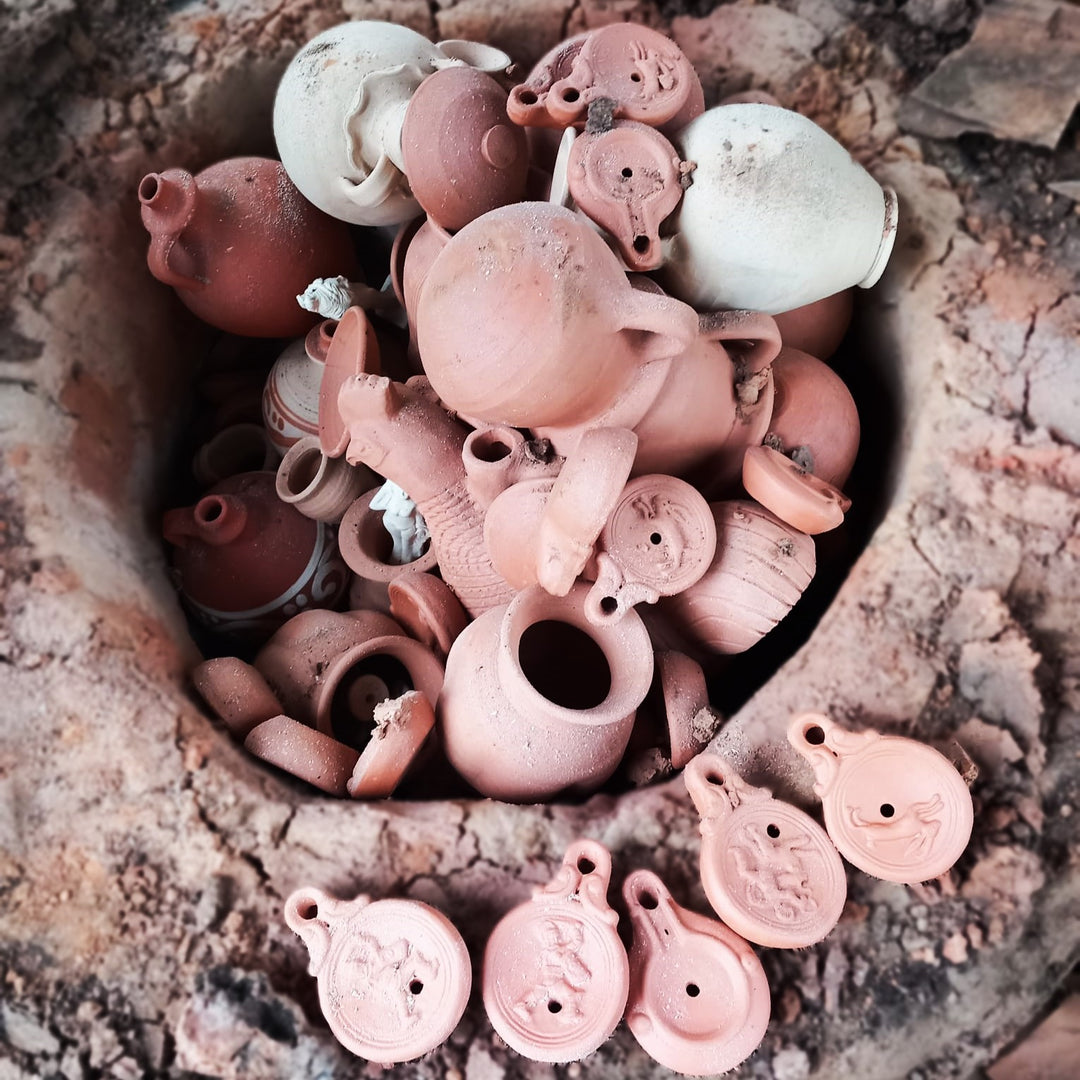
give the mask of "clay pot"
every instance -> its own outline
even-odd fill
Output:
[[[767,434],[769,445],[787,454],[797,452],[800,465],[828,484],[842,489],[854,464],[860,441],[860,421],[856,405],[845,383],[830,367],[814,356],[785,345],[773,363],[774,403]]]
[[[434,574],[409,568],[406,572],[394,578],[387,586],[391,615],[410,635],[423,643],[441,660],[445,660],[453,643],[468,624],[468,615],[450,588]]]
[[[563,462],[535,441],[529,440],[517,429],[500,424],[472,431],[467,437],[462,448],[462,459],[466,474],[469,493],[478,506],[486,509],[506,489],[523,481],[551,479],[558,475]]]
[[[847,289],[803,306],[774,316],[785,346],[807,353],[821,360],[827,360],[834,354],[844,337],[851,322],[853,312],[854,296],[852,289]]]
[[[374,710],[383,700],[394,699],[411,690],[420,690],[431,702],[438,698],[443,678],[442,665],[424,646],[403,634],[399,626],[385,614],[368,611],[339,612],[304,611],[282,626],[258,653],[253,663],[281,702],[286,714],[359,751],[365,746],[374,729]]]
[[[699,163],[672,223],[675,234],[671,240],[662,280],[670,292],[701,310],[743,308],[770,313],[789,311],[856,285],[868,288],[880,278],[892,250],[897,224],[896,193],[882,189],[840,144],[810,120],[794,112],[768,105],[746,104],[712,108],[673,138],[680,158]]]
[[[416,313],[419,294],[431,266],[450,238],[450,234],[428,217],[416,219],[401,226],[395,238],[391,254],[390,277],[395,292],[406,313],[409,332],[409,356],[415,362],[419,361],[416,333]]]
[[[465,628],[450,650],[438,715],[446,755],[459,773],[484,795],[516,802],[548,799],[565,790],[580,795],[594,790],[615,770],[629,739],[636,711],[649,689],[653,666],[652,646],[642,620],[633,611],[612,627],[593,628],[584,614],[585,586],[577,585],[563,598],[554,598],[536,586],[520,592],[508,606],[486,612]]]
[[[447,406],[475,420],[519,426],[570,425],[598,416],[632,386],[646,364],[683,353],[697,335],[697,316],[689,307],[666,296],[636,290],[628,284],[616,257],[593,230],[567,209],[540,203],[522,203],[485,213],[452,238],[432,265],[419,299],[416,322],[420,353],[433,388]]]
[[[790,611],[812,579],[816,569],[816,557],[813,539],[791,528],[753,502],[738,500],[711,504],[717,535],[716,553],[710,568],[697,583],[678,595],[662,599],[657,606],[695,648],[723,654],[741,653],[755,644]]]
[[[329,458],[322,452],[318,435],[309,435],[295,443],[282,460],[276,473],[276,492],[282,501],[293,506],[307,517],[323,522],[337,523],[363,492],[378,483],[378,478],[367,467],[350,465],[342,458]]]
[[[603,99],[613,103],[612,114],[617,118],[641,122],[671,132],[678,131],[704,111],[704,96],[700,81],[690,62],[669,37],[639,24],[616,22],[590,32],[579,45],[567,43],[551,65],[534,74],[524,86],[513,88],[507,110],[514,122],[563,127],[584,124],[591,103]]]
[[[434,545],[430,545],[416,560],[402,563],[392,561],[393,539],[383,524],[383,512],[371,508],[371,502],[380,489],[372,488],[354,501],[343,516],[338,532],[339,545],[343,558],[355,576],[350,588],[350,606],[385,612],[390,610],[388,587],[399,576],[409,573],[436,570],[437,560]]]
[[[319,430],[319,398],[327,354],[338,325],[337,320],[324,319],[304,337],[288,345],[272,366],[263,391],[262,402],[263,421],[269,436],[280,453],[284,454],[293,444],[306,435],[317,435]]]
[[[291,183],[280,162],[253,156],[220,161],[194,176],[179,167],[144,176],[138,190],[143,222],[152,237],[146,260],[154,277],[175,288],[180,300],[201,319],[222,330],[247,337],[290,337],[305,333],[316,319],[296,303],[296,298],[315,277],[359,274],[349,229],[314,208]]]
[[[201,487],[208,487],[240,473],[275,469],[278,459],[278,455],[263,426],[258,424],[242,423],[228,426],[217,433],[199,449],[192,462],[192,473]]]
[[[192,507],[167,511],[163,523],[164,538],[174,547],[172,562],[176,584],[189,611],[199,623],[219,633],[255,637],[269,633],[305,607],[331,607],[346,588],[347,571],[340,557],[332,528],[311,520],[277,498],[273,471],[242,473],[215,486]]]
[[[414,93],[405,117],[401,138],[405,169],[414,196],[432,220],[448,231],[456,231],[481,214],[524,198],[529,162],[525,131],[508,121],[506,110],[507,93],[493,78],[466,66],[442,70],[428,77]]]

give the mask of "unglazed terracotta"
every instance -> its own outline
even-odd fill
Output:
[[[317,435],[309,435],[297,441],[283,457],[276,474],[276,492],[282,501],[293,506],[307,517],[324,522],[337,523],[365,490],[379,479],[365,466],[352,466],[342,458],[329,458],[323,452]]]
[[[172,548],[173,575],[186,607],[198,622],[217,633],[247,637],[265,636],[304,608],[332,607],[344,592],[347,576],[332,528],[309,519],[277,498],[275,473],[267,471],[241,474],[216,485],[192,507],[167,511],[163,521],[163,535]]]
[[[880,187],[838,142],[812,121],[794,112],[769,105],[743,104],[714,107],[684,128],[673,140],[681,159],[698,163],[671,225],[675,232],[668,249],[663,276],[664,287],[701,310],[740,308],[773,313],[800,307],[854,285],[869,287],[878,280],[889,258],[897,230],[896,193]]]
[[[330,457],[338,457],[344,454],[348,443],[348,434],[337,407],[338,396],[344,383],[358,375],[366,373],[379,373],[381,369],[380,352],[375,332],[363,309],[354,307],[347,310],[338,322],[324,355],[324,368],[319,384],[317,429],[323,451]]]
[[[840,727],[823,714],[809,713],[794,717],[787,735],[792,746],[812,766],[816,779],[814,790],[822,800],[826,828],[840,852],[854,865],[872,876],[899,883],[914,884],[936,878],[950,869],[967,847],[973,826],[973,802],[967,786],[954,765],[942,754],[922,742],[869,730],[854,732]]]
[[[577,840],[568,847],[558,874],[547,886],[535,888],[532,899],[509,911],[494,928],[484,952],[482,985],[485,1008],[494,1030],[514,1051],[533,1060],[553,1063],[570,1062],[593,1052],[611,1035],[623,1014],[629,986],[629,961],[616,929],[618,917],[606,899],[611,876],[610,852],[595,840]]]
[[[826,364],[812,355],[786,345],[773,362],[774,402],[766,438],[770,446],[789,455],[797,451],[801,463],[818,478],[841,489],[851,473],[859,447],[861,428],[857,408],[850,392],[840,377]]]
[[[469,492],[462,452],[469,429],[444,409],[425,378],[415,377],[403,385],[382,377],[360,375],[344,383],[338,398],[338,412],[344,422],[348,440],[347,459],[354,464],[362,462],[404,489],[416,503],[428,527],[441,573],[468,612],[474,615],[508,601],[513,591],[495,570],[483,542],[483,510]]]
[[[838,348],[850,325],[854,307],[854,289],[846,289],[803,306],[774,315],[785,346],[807,353],[821,360],[828,360]]]
[[[746,449],[743,462],[743,485],[750,496],[791,527],[809,535],[824,533],[840,526],[852,502],[837,488],[809,472],[796,462],[768,446],[757,446]]]
[[[409,634],[428,647],[441,660],[445,660],[453,643],[468,624],[468,615],[449,586],[434,574],[407,567],[405,571],[388,582],[387,587],[390,614]]]
[[[451,234],[427,217],[404,224],[396,235],[391,257],[391,281],[408,318],[410,341],[410,354],[416,361],[419,357],[416,335],[417,304],[422,286],[432,265],[439,254],[449,241]]]
[[[191,671],[191,680],[198,693],[235,738],[244,739],[254,726],[281,714],[282,710],[280,703],[259,672],[249,664],[235,657],[222,657],[203,661]]]
[[[829,835],[805,812],[772,796],[767,788],[750,786],[719,754],[702,753],[688,764],[684,773],[685,785],[701,817],[701,881],[709,901],[724,922],[748,940],[771,947],[803,948],[822,940],[836,926],[846,901],[847,885],[843,863]]]
[[[637,603],[654,603],[662,596],[673,596],[696,584],[711,566],[716,550],[716,527],[710,506],[694,487],[674,477],[654,474],[635,478],[623,490],[599,536],[596,551],[596,580],[587,597],[586,614],[595,624],[620,619]]]
[[[142,220],[151,237],[147,260],[153,276],[174,288],[182,302],[200,318],[223,331],[249,337],[290,337],[307,332],[316,318],[298,306],[294,297],[315,277],[359,272],[348,228],[314,208],[293,185],[280,162],[258,157],[241,157],[220,162],[195,175],[177,167],[143,177],[138,190]]]
[[[630,287],[616,257],[595,231],[569,210],[543,203],[521,203],[485,213],[454,236],[432,264],[420,295],[416,319],[419,350],[432,385],[446,406],[476,421],[531,427],[580,424],[600,415],[634,384],[644,366],[682,353],[697,336],[697,316],[690,307],[668,297]]]
[[[197,482],[204,487],[209,487],[239,473],[276,469],[279,456],[261,424],[241,423],[228,426],[219,431],[197,451],[192,462],[192,473]]]
[[[726,654],[740,653],[751,647],[787,615],[811,581],[816,569],[816,553],[813,538],[788,526],[758,504],[745,500],[711,503],[717,534],[716,554],[710,567],[697,583],[676,596],[662,598],[657,605],[662,614],[673,623],[691,648]]]
[[[488,211],[524,198],[529,164],[528,147],[524,130],[509,121],[506,111],[507,92],[490,76],[467,67],[450,67],[429,76],[414,92],[404,119],[401,140],[405,171],[414,197],[433,221],[452,233]]]
[[[554,479],[565,463],[551,452],[546,443],[528,439],[517,429],[503,425],[492,425],[473,431],[467,436],[462,448],[462,458],[467,477],[467,485],[471,496],[478,505],[485,509],[507,488],[522,481],[537,479]]]
[[[583,610],[588,587],[578,584],[564,597],[553,597],[537,585],[522,591],[506,606],[487,611],[462,631],[450,650],[438,715],[444,750],[457,771],[483,795],[518,802],[548,799],[564,791],[580,794],[595,790],[615,769],[627,745],[637,709],[648,691],[653,672],[653,652],[647,631],[634,611],[612,626],[592,627]]]
[[[419,754],[436,721],[431,702],[419,691],[411,691],[395,699],[382,700],[374,709],[374,731],[360,756],[346,785],[349,796],[358,799],[386,798],[391,795]]]
[[[485,513],[483,530],[485,547],[498,574],[516,591],[538,584],[540,527],[554,482],[553,477],[515,483],[496,497]]]
[[[659,877],[649,870],[636,870],[626,878],[622,890],[633,929],[633,943],[629,953],[630,985],[626,1009],[626,1023],[641,1046],[659,1063],[682,1074],[698,1076],[725,1072],[742,1062],[760,1045],[769,1023],[771,1008],[769,985],[762,964],[748,943],[721,923],[679,906]]]
[[[264,762],[275,766],[331,795],[345,796],[346,786],[359,757],[357,750],[288,716],[279,715],[254,726],[244,739],[244,746],[247,751]]]
[[[591,31],[584,31],[566,39],[552,48],[537,61],[526,80],[511,90],[507,105],[507,112],[513,122],[530,127],[530,147],[534,160],[547,170],[555,158],[553,145],[558,143],[558,135],[550,142],[540,139],[534,141],[533,134],[536,128],[553,128],[560,132],[566,126],[556,121],[547,111],[546,98],[552,84],[570,75],[574,62]]]
[[[289,344],[274,363],[264,387],[262,399],[262,414],[267,433],[282,455],[304,435],[318,435],[320,389],[325,370],[326,357],[338,325],[336,319],[324,319],[309,331],[305,337]]]
[[[406,636],[388,616],[373,611],[336,612],[307,611],[293,618],[272,636],[253,661],[290,716],[360,751],[367,744],[374,728],[374,709],[383,701],[415,689],[434,702],[438,697],[443,681],[443,665],[420,643]]]
[[[386,899],[373,902],[365,895],[346,902],[309,885],[291,894],[285,904],[285,923],[303,939],[310,955],[309,973],[318,978],[320,1008],[336,1038],[352,1053],[385,1066],[412,1060],[438,1047],[453,1031],[463,1014],[471,988],[471,967],[468,952],[459,932],[441,912],[417,900]]]
[[[673,650],[660,650],[655,655],[656,668],[660,681],[665,725],[667,729],[670,762],[674,769],[681,769],[706,747],[722,723],[722,718],[710,708],[705,676],[701,666],[692,658]]]
[[[598,101],[611,102],[611,114],[618,118],[636,121],[677,132],[704,110],[704,96],[698,75],[676,44],[667,36],[639,24],[616,22],[592,31],[579,45],[568,43],[564,52],[555,53],[550,64],[533,74],[527,84],[512,91],[507,111],[515,122],[564,127],[585,122],[590,105]]]
[[[652,127],[630,121],[618,121],[605,131],[592,133],[587,129],[572,142],[567,165],[568,189],[577,207],[612,236],[626,266],[635,271],[649,271],[661,265],[663,258],[659,233],[661,224],[674,211],[682,197],[683,172],[678,154],[670,142]]]

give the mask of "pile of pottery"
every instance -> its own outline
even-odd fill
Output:
[[[685,785],[702,818],[700,866],[703,887],[721,922],[679,906],[656,873],[639,869],[628,875],[621,890],[633,932],[629,951],[617,931],[619,916],[606,899],[613,869],[609,851],[593,839],[571,843],[555,878],[501,918],[487,940],[482,967],[482,998],[491,1025],[509,1047],[532,1060],[562,1064],[589,1055],[608,1039],[622,1018],[646,1053],[668,1068],[695,1076],[725,1072],[746,1059],[762,1041],[770,1018],[770,990],[764,969],[751,944],[801,949],[822,940],[838,922],[847,894],[842,854],[863,871],[889,881],[914,883],[947,872],[969,842],[973,817],[972,796],[952,763],[932,748],[906,738],[843,730],[821,713],[795,717],[789,729],[790,745],[813,767],[824,810],[825,830],[807,814],[743,780],[722,757],[702,752],[685,769]],[[356,898],[346,902],[309,885],[292,894],[285,904],[285,921],[306,942],[325,1017],[338,1040],[357,1055],[385,1065],[408,1061],[438,1047],[458,1025],[470,995],[472,965],[462,936],[441,912],[417,900]]]
[[[281,81],[273,113],[280,160],[233,158],[193,175],[179,168],[146,176],[139,189],[152,269],[202,319],[234,336],[295,339],[261,377],[261,428],[251,392],[216,402],[220,423],[195,460],[204,495],[164,518],[175,579],[190,615],[219,655],[196,668],[194,682],[210,706],[252,753],[331,794],[386,797],[411,769],[452,768],[482,795],[522,802],[594,792],[627,755],[681,769],[715,734],[701,662],[752,647],[790,611],[816,572],[814,535],[840,526],[850,501],[841,493],[858,449],[859,419],[849,391],[826,363],[848,326],[852,286],[870,287],[884,270],[896,229],[896,201],[815,123],[773,104],[747,100],[706,109],[698,76],[673,42],[647,27],[618,23],[577,36],[553,50],[521,85],[511,85],[507,55],[468,41],[434,43],[402,26],[361,20],[326,30],[298,52]],[[397,227],[383,289],[360,279],[387,226]]]

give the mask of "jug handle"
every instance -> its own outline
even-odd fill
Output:
[[[737,358],[742,369],[742,378],[753,375],[769,367],[780,351],[782,344],[779,328],[772,317],[763,313],[744,310],[703,313],[699,318],[700,335],[713,342],[744,341],[749,343],[749,348],[740,352]]]

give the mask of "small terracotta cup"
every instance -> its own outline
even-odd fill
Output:
[[[364,466],[352,466],[342,458],[329,458],[323,453],[317,435],[310,435],[298,440],[286,453],[277,469],[276,492],[282,501],[293,506],[307,517],[329,523],[338,523],[353,503],[368,489],[379,482],[378,477]]]

